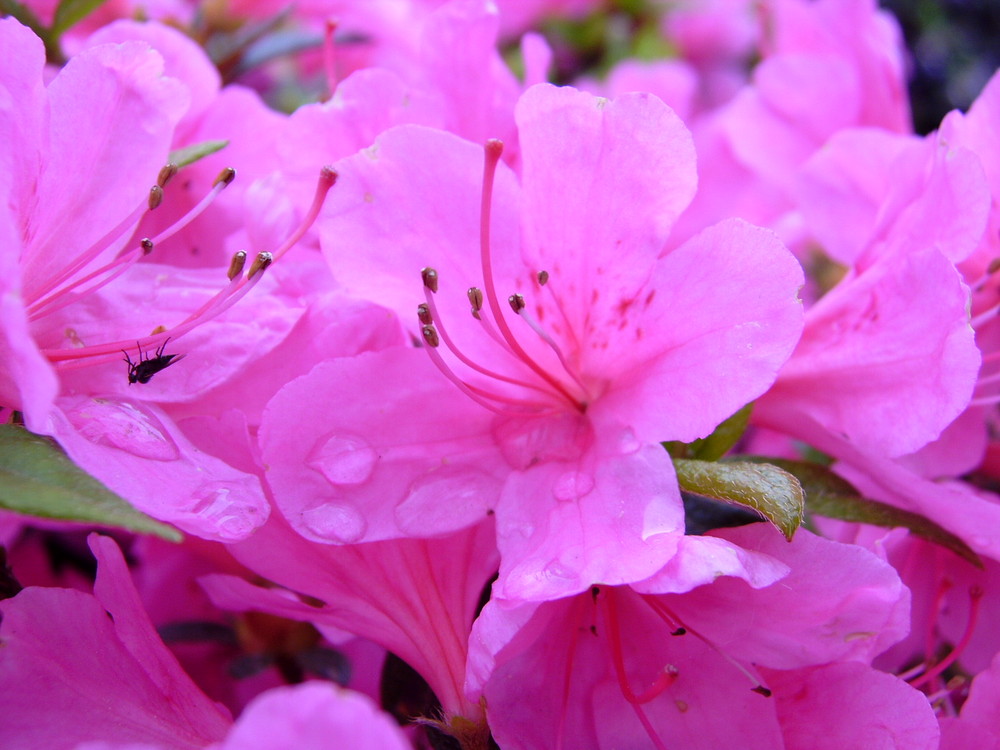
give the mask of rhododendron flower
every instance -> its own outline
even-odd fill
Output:
[[[920,693],[890,675],[880,675],[863,665],[906,632],[909,594],[890,565],[859,547],[827,541],[800,530],[791,544],[764,523],[716,532],[708,539],[729,540],[757,554],[739,565],[697,568],[704,550],[686,545],[673,562],[663,574],[677,583],[676,570],[687,568],[692,574],[670,594],[657,593],[662,584],[656,578],[624,587],[593,586],[592,591],[556,601],[529,604],[492,598],[475,624],[470,647],[469,695],[484,694],[493,735],[505,750],[540,748],[588,750],[621,747],[745,748],[812,747],[802,739],[827,701],[849,702],[856,690],[878,686],[904,707],[891,717],[883,711],[866,712],[837,730],[826,719],[824,732],[842,740],[842,746],[875,747],[882,744],[853,745],[849,740],[859,734],[885,741],[887,737],[912,732],[912,740],[896,747],[931,748],[938,732],[932,711]],[[830,664],[833,673],[849,665],[836,662],[854,662],[844,679],[827,679],[828,672],[811,675],[811,668]]]
[[[670,557],[683,526],[683,512],[671,463],[658,441],[704,437],[721,420],[764,391],[800,333],[800,267],[772,234],[737,221],[722,223],[660,258],[670,227],[694,191],[694,156],[686,129],[666,106],[649,95],[627,95],[611,103],[570,89],[536,85],[522,97],[516,110],[523,165],[521,183],[499,160],[499,144],[488,144],[485,178],[480,148],[445,133],[407,125],[387,132],[371,148],[337,164],[341,177],[322,229],[324,248],[338,277],[350,291],[406,312],[421,300],[422,349],[396,349],[324,364],[279,393],[266,411],[261,436],[276,504],[300,533],[318,542],[347,543],[447,533],[495,512],[502,559],[499,587],[507,597],[543,598],[582,591],[595,581],[621,583],[648,577]],[[339,408],[317,411],[311,404],[334,388],[341,395]]]
[[[90,545],[99,562],[94,596],[73,590],[30,587],[11,600],[0,603],[3,618],[0,635],[0,686],[8,699],[0,719],[0,733],[6,750],[131,750],[278,750],[292,746],[312,750],[324,750],[334,735],[353,748],[376,750],[404,750],[411,747],[391,718],[377,709],[368,697],[321,682],[274,689],[255,698],[233,724],[226,710],[199,691],[158,636],[140,602],[120,549],[110,538],[91,535]]]

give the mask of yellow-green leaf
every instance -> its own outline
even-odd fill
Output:
[[[790,540],[803,519],[804,495],[800,482],[790,473],[768,463],[737,462],[733,461],[717,462],[688,459],[675,459],[674,463],[680,487],[684,492],[751,508],[772,523]]]

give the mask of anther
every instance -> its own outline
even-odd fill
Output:
[[[213,187],[221,184],[225,187],[232,183],[236,176],[236,170],[231,167],[226,167],[218,174],[213,183]]]
[[[262,252],[258,254],[253,262],[247,275],[247,280],[252,279],[259,273],[267,269],[273,262],[273,254],[269,252]]]
[[[987,270],[987,274],[992,274],[997,272],[1000,268],[1000,258],[994,258],[990,263]]]
[[[241,251],[235,252],[232,258],[227,272],[227,276],[231,281],[243,272],[247,255],[246,251]]]
[[[438,276],[436,270],[430,267],[421,268],[421,276],[424,286],[432,292],[436,293],[438,290]]]
[[[537,277],[538,282],[540,286],[544,286],[548,282],[549,278],[549,273],[545,270],[538,272]]]
[[[163,189],[159,184],[151,186],[148,199],[148,207],[150,211],[155,210],[162,202],[164,194]]]
[[[159,172],[157,179],[157,185],[163,189],[171,179],[175,176],[178,171],[178,166],[173,163],[169,163],[164,165]]]
[[[429,306],[425,303],[420,303],[417,308],[418,319],[422,325],[431,325],[434,321]]]
[[[319,181],[327,188],[332,187],[337,181],[339,174],[332,165],[324,165],[321,169]]]
[[[770,689],[767,688],[762,685],[758,685],[750,689],[751,691],[759,694],[765,697],[771,697],[773,693]]]
[[[438,334],[433,325],[428,324],[422,326],[421,331],[424,340],[430,347],[437,348],[440,344]]]
[[[148,238],[143,238],[140,242],[141,249],[144,256],[149,255],[154,248],[154,243]]]
[[[472,308],[472,314],[478,318],[478,314],[482,308],[484,299],[482,290],[477,287],[470,287],[467,292],[467,296]]]
[[[515,313],[519,313],[526,308],[526,304],[524,298],[521,294],[514,294],[508,297],[508,301],[512,309]]]

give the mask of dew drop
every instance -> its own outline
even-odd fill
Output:
[[[216,532],[220,541],[226,542],[244,539],[265,520],[259,510],[252,505],[241,502],[232,496],[232,486],[224,482],[210,482],[201,486],[192,493],[193,505],[188,509],[188,513],[208,522]]]
[[[146,411],[136,405],[103,399],[92,399],[67,410],[67,415],[82,437],[92,443],[120,450],[141,458],[162,461],[176,461],[182,454],[166,429],[152,412]]]
[[[325,436],[316,443],[305,460],[309,467],[321,473],[332,483],[338,485],[360,484],[368,479],[373,472],[378,459],[378,453],[365,439],[355,435],[339,433]]]
[[[595,485],[593,475],[581,472],[571,471],[563,474],[557,478],[553,486],[553,494],[556,499],[563,502],[569,502],[582,498],[592,491]]]
[[[460,529],[481,518],[491,506],[495,504],[500,492],[500,482],[490,475],[468,466],[444,466],[419,477],[411,483],[407,495],[395,510],[395,518],[403,532],[418,533],[431,528],[440,533]]]
[[[363,515],[353,508],[347,506],[330,503],[302,512],[302,521],[307,530],[324,539],[345,544],[354,543],[360,540],[364,535],[367,529],[367,524]]]
[[[542,571],[544,575],[565,580],[570,580],[577,577],[577,572],[558,560],[552,560],[544,566]]]
[[[637,452],[642,446],[634,431],[630,428],[625,428],[619,436],[618,443],[618,449],[621,455],[627,455]]]

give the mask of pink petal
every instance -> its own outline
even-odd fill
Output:
[[[112,540],[96,536],[91,543],[100,561],[96,589],[98,598],[72,590],[29,588],[0,605],[3,611],[2,634],[4,648],[0,650],[0,686],[5,697],[5,709],[0,720],[0,732],[9,750],[69,749],[86,740],[146,743],[173,750],[201,748],[224,735],[230,721],[224,710],[211,703],[187,677],[156,633],[140,605],[120,552]]]
[[[672,464],[660,445],[640,446],[626,429],[622,438],[609,425],[599,430],[596,444],[573,461],[546,461],[525,471],[512,473],[505,486],[497,511],[497,535],[502,557],[500,577],[495,589],[498,595],[514,600],[552,599],[584,591],[595,582],[614,584],[644,579],[659,569],[672,556],[683,530],[683,512]]]
[[[76,464],[96,477],[143,512],[202,538],[231,542],[246,537],[265,521],[270,510],[256,476],[239,471],[220,460],[196,449],[166,415],[155,406],[115,399],[68,396],[60,400],[47,433],[56,438]]]
[[[323,363],[281,390],[266,409],[260,438],[276,505],[297,531],[312,540],[329,543],[354,543],[406,536],[429,536],[454,531],[483,519],[498,497],[505,466],[489,432],[488,412],[464,396],[432,366],[424,352],[411,348],[395,348]],[[329,398],[336,393],[337,408],[317,410],[316,405]],[[392,394],[389,403],[374,399],[371,394]]]
[[[861,547],[825,540],[801,528],[790,543],[764,523],[714,532],[735,544],[772,557],[788,566],[790,572],[775,584],[751,590],[743,581],[728,576],[666,601],[687,626],[710,635],[713,641],[737,659],[774,668],[789,669],[829,662],[852,660],[867,662],[907,634],[910,626],[909,615],[910,595],[892,566]]]
[[[320,545],[300,537],[279,518],[274,518],[249,541],[229,547],[237,559],[253,571],[289,589],[320,599],[324,604],[304,603],[283,591],[278,595],[225,576],[206,576],[200,581],[215,602],[226,609],[270,611],[286,617],[344,630],[370,639],[401,657],[426,679],[448,712],[476,716],[478,709],[463,697],[461,686],[465,668],[468,630],[486,583],[498,565],[491,523],[435,539],[408,539],[347,546]]]
[[[675,114],[659,100],[647,94],[626,94],[611,102],[570,88],[557,88],[546,84],[533,87],[522,96],[515,111],[521,142],[523,168],[525,261],[536,270],[547,270],[573,330],[586,338],[589,327],[602,328],[614,302],[634,297],[648,279],[675,220],[693,198],[696,182],[694,149],[690,134]],[[591,293],[599,290],[606,302],[596,306]]]
[[[353,750],[410,750],[412,746],[389,715],[379,710],[371,700],[362,694],[341,689],[327,683],[309,682],[300,685],[273,689],[255,698],[242,713],[218,750],[284,750],[292,746],[300,750],[329,750],[332,737],[338,743]]]
[[[868,750],[937,750],[939,737],[937,720],[925,696],[894,676],[878,672],[863,664],[844,663],[790,672],[766,672],[768,684],[774,691],[774,698],[787,750],[841,750],[845,748],[864,748]]]
[[[936,437],[968,405],[981,359],[967,315],[967,291],[952,264],[935,250],[913,250],[884,257],[860,275],[841,283],[809,311],[803,339],[768,395],[759,402],[754,416],[766,425],[779,420],[792,426],[791,433],[812,443],[815,439],[800,416],[807,416],[837,436],[843,436],[861,449],[880,455],[897,456],[917,450]]]
[[[688,441],[708,435],[718,423],[766,390],[795,345],[801,331],[802,312],[797,293],[803,282],[801,267],[773,233],[734,219],[714,226],[665,256],[659,263],[649,289],[622,316],[631,319],[616,338],[605,339],[607,350],[590,354],[595,362],[601,354],[601,370],[612,384],[594,406],[596,413],[609,413],[634,428],[641,440],[674,439]]]

